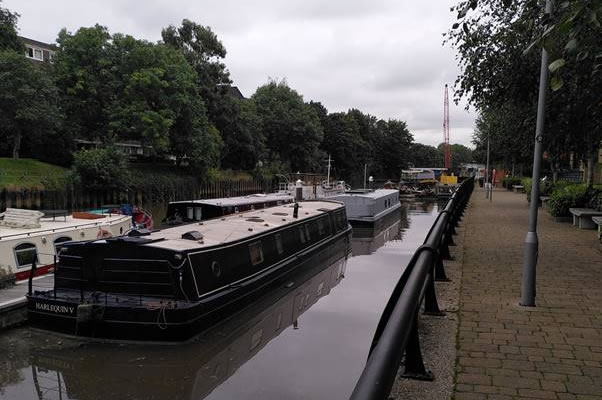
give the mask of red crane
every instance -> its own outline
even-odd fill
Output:
[[[448,86],[446,83],[445,87],[444,104],[444,119],[443,123],[444,145],[444,167],[449,170],[451,167],[451,150],[449,142],[449,109],[448,90]]]

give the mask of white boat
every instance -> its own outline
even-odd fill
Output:
[[[132,217],[128,215],[114,214],[97,214],[85,212],[75,212],[70,215],[66,212],[45,212],[12,208],[7,208],[5,212],[0,213],[0,279],[12,281],[18,281],[28,279],[34,259],[36,267],[35,275],[41,275],[53,270],[55,256],[64,242],[96,239],[124,235],[132,226]]]
[[[399,191],[394,189],[360,189],[348,191],[344,194],[331,197],[330,199],[345,203],[346,209],[347,217],[353,229],[353,237],[370,237],[374,236],[384,228],[389,223],[389,219],[399,219],[399,215],[393,212],[400,209],[401,205],[399,199]]]

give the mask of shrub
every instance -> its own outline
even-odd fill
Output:
[[[520,177],[504,177],[502,180],[502,186],[509,190],[512,190],[514,185],[521,185],[521,181],[522,181]]]
[[[587,202],[587,186],[583,184],[573,184],[571,185],[562,185],[556,188],[551,194],[549,202],[549,211],[552,216],[557,217],[570,216],[569,208],[576,207],[584,207]]]
[[[87,189],[124,189],[128,186],[130,175],[127,166],[127,160],[125,155],[114,146],[108,146],[106,147],[79,151],[74,154],[74,161],[72,169],[75,182]]]

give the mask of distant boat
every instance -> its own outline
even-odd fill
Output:
[[[346,207],[348,220],[353,228],[353,237],[371,237],[382,230],[390,222],[387,217],[391,216],[393,212],[401,207],[399,199],[399,190],[393,189],[359,189],[346,192],[345,194],[334,196],[330,199],[343,202]]]
[[[5,212],[0,213],[0,278],[3,274],[6,279],[18,281],[27,279],[30,275],[33,261],[37,266],[35,275],[42,275],[52,270],[54,266],[54,258],[58,254],[58,250],[68,242],[112,237],[122,235],[132,228],[132,217],[127,215],[80,212],[69,213],[61,210],[42,211],[11,208],[7,208]]]
[[[235,213],[257,210],[290,203],[294,201],[293,196],[282,193],[276,193],[272,194],[254,194],[245,196],[211,199],[177,201],[169,202],[167,210],[166,217],[163,221],[163,225],[177,225],[183,223],[195,222],[228,215]]]
[[[27,297],[30,326],[67,334],[92,338],[140,341],[180,341],[188,339],[241,308],[250,300],[267,292],[271,286],[309,259],[322,263],[348,255],[351,232],[343,204],[332,201],[309,201],[240,213],[151,232],[133,231],[126,237],[65,244],[61,249],[55,274],[55,289],[45,291],[36,291]]]

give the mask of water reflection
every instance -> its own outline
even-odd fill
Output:
[[[19,398],[27,388],[23,385],[13,392],[10,386],[24,381],[31,382],[37,399],[202,399],[212,392],[214,388],[227,379],[241,366],[287,328],[299,329],[299,317],[320,299],[328,294],[344,278],[346,259],[340,259],[330,265],[317,265],[291,276],[285,285],[272,292],[233,317],[197,338],[194,344],[171,346],[166,350],[166,346],[123,346],[65,341],[34,334],[30,337],[29,346],[21,346],[16,352],[7,345],[9,358],[0,362],[6,366],[0,373],[0,395]],[[13,339],[7,339],[12,343],[19,343]]]
[[[385,221],[381,230],[376,232],[373,236],[365,237],[358,236],[354,233],[352,240],[352,252],[353,256],[368,255],[373,253],[390,241],[402,241],[406,231],[410,226],[410,220],[408,217],[408,204],[403,202],[400,208],[385,218],[389,218]]]

